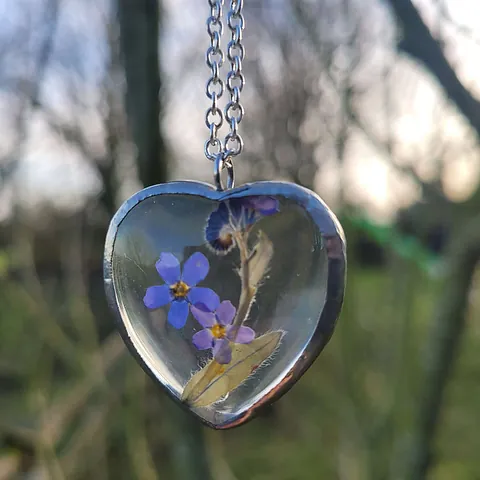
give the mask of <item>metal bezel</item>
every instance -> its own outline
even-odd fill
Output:
[[[260,408],[277,400],[293,386],[318,356],[330,339],[342,307],[345,286],[346,270],[346,243],[342,227],[335,216],[319,196],[309,190],[294,184],[285,182],[256,182],[225,191],[219,191],[209,184],[189,181],[179,181],[149,187],[135,194],[123,204],[112,219],[106,238],[104,261],[104,279],[107,298],[110,306],[115,312],[117,327],[127,347],[148,375],[163,387],[175,401],[192,413],[205,424],[216,429],[225,429],[240,425],[251,419]],[[249,408],[219,425],[210,423],[192,410],[179,399],[168,386],[163,384],[149,367],[133,343],[127,332],[117,301],[115,287],[112,276],[113,268],[112,264],[115,241],[119,226],[126,216],[142,201],[153,196],[168,195],[174,194],[200,196],[210,200],[217,201],[254,195],[271,195],[283,197],[294,201],[307,211],[318,228],[326,246],[328,261],[328,273],[326,302],[320,315],[317,327],[309,343],[306,344],[293,367],[264,397]]]

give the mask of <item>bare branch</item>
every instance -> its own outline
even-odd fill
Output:
[[[447,95],[476,131],[478,137],[480,137],[480,103],[462,83],[454,70],[445,57],[440,44],[432,35],[417,9],[410,0],[387,0],[391,7],[402,28],[403,36],[398,45],[399,49],[421,62],[437,80]]]
[[[40,100],[41,88],[52,53],[54,41],[56,37],[60,4],[60,0],[48,0],[45,11],[45,24],[49,25],[49,28],[41,46],[35,65],[30,77],[26,83],[25,99],[21,109],[17,124],[18,137],[17,146],[9,156],[9,160],[0,167],[0,174],[4,181],[11,176],[15,169],[18,159],[21,157],[28,132],[31,110],[36,108]]]

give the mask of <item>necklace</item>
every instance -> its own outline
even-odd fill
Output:
[[[223,0],[207,0],[211,11],[206,24],[210,42],[205,59],[211,73],[206,85],[206,94],[211,104],[205,114],[209,135],[205,145],[205,155],[213,164],[215,186],[191,181],[172,182],[147,188],[137,193],[123,204],[112,220],[106,239],[104,266],[105,286],[109,302],[116,315],[118,328],[128,348],[148,374],[176,400],[210,427],[224,429],[243,424],[263,406],[276,400],[293,386],[320,353],[332,335],[343,301],[346,267],[345,240],[339,221],[318,196],[305,188],[287,182],[257,182],[234,188],[234,162],[245,146],[238,130],[245,114],[240,99],[245,83],[242,66],[245,54],[242,39],[244,27],[243,0],[231,0],[225,22],[223,16]],[[225,53],[230,67],[225,81],[220,77],[224,56],[221,46],[225,23],[231,34]],[[230,97],[222,113],[218,102],[226,92]],[[228,132],[222,142],[218,135],[223,123],[228,124]]]

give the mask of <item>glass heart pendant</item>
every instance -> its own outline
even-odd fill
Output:
[[[209,426],[220,429],[239,425],[250,419],[260,407],[277,399],[295,383],[319,354],[332,335],[343,299],[346,267],[345,240],[341,226],[334,215],[317,195],[294,184],[275,182],[259,182],[221,192],[206,184],[193,182],[173,182],[148,188],[136,194],[123,205],[113,219],[106,240],[104,272],[106,289],[110,304],[116,313],[120,332],[126,344],[148,374],[164,387],[169,394]]]

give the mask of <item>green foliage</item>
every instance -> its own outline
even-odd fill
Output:
[[[366,271],[353,267],[350,271],[345,307],[337,331],[323,354],[294,389],[258,419],[239,429],[225,432],[206,431],[207,448],[215,477],[220,479],[279,480],[347,478],[351,480],[402,479],[422,380],[421,362],[429,324],[438,288],[435,281],[414,264],[399,259],[390,261],[382,271]],[[1,469],[7,465],[38,472],[47,471],[47,478],[69,478],[170,479],[175,477],[171,455],[172,443],[176,441],[172,412],[182,415],[152,384],[128,355],[115,333],[100,343],[88,298],[44,279],[40,280],[27,267],[21,281],[3,276],[0,292],[0,377],[2,393],[0,400]],[[477,452],[480,447],[480,436],[473,420],[477,416],[480,388],[478,384],[480,333],[475,321],[480,306],[473,292],[469,326],[450,388],[437,441],[438,462],[429,478],[466,480],[480,476]]]

